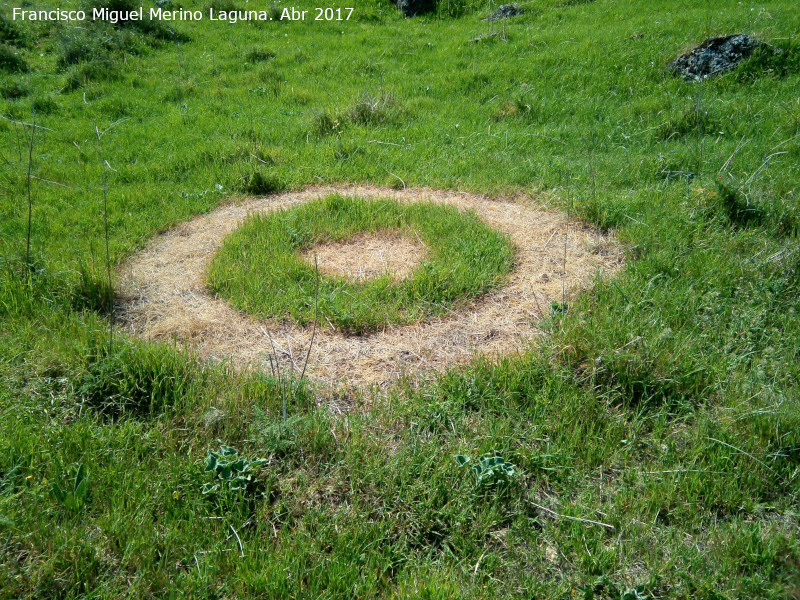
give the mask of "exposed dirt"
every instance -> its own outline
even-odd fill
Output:
[[[498,289],[450,311],[446,316],[402,327],[387,326],[384,330],[365,336],[346,336],[322,322],[312,349],[308,372],[312,378],[335,385],[387,385],[404,375],[415,376],[469,362],[478,354],[491,358],[523,350],[536,338],[544,335],[536,324],[551,313],[550,303],[570,299],[583,288],[589,287],[600,270],[606,277],[615,274],[623,265],[623,253],[619,243],[582,223],[570,222],[562,213],[545,208],[542,201],[530,198],[494,199],[463,193],[419,189],[398,191],[377,187],[314,187],[303,191],[241,201],[198,217],[154,238],[144,250],[131,257],[119,270],[119,320],[128,333],[152,340],[173,340],[192,349],[203,359],[232,361],[236,367],[268,368],[273,339],[282,365],[300,371],[312,333],[312,327],[299,327],[287,320],[260,320],[239,312],[208,292],[205,275],[210,261],[227,236],[251,213],[274,211],[334,193],[367,198],[392,198],[402,202],[429,201],[451,205],[476,213],[486,224],[508,235],[517,250],[515,269]]]
[[[361,282],[377,278],[387,274],[395,281],[399,281],[409,276],[427,254],[427,249],[420,240],[411,240],[399,234],[385,233],[361,234],[344,241],[317,245],[302,254],[303,259],[313,265],[316,258],[320,273]]]

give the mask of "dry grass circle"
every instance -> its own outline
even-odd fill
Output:
[[[359,282],[367,281],[388,275],[393,281],[397,282],[409,277],[418,264],[429,254],[426,247],[420,240],[412,240],[403,235],[380,232],[378,233],[363,233],[344,241],[330,242],[316,245],[302,253],[302,257],[309,265],[314,265],[316,260],[321,274]]]
[[[623,248],[612,238],[582,223],[571,222],[560,212],[545,208],[542,202],[531,198],[494,199],[472,194],[421,189],[397,191],[381,187],[318,187],[230,204],[191,220],[159,236],[119,267],[121,324],[128,333],[151,340],[175,340],[192,349],[203,359],[231,360],[238,367],[266,368],[274,340],[282,365],[300,372],[312,329],[269,319],[259,320],[239,312],[207,291],[206,268],[228,234],[235,230],[249,214],[286,208],[335,193],[366,198],[391,198],[403,202],[432,201],[472,211],[489,226],[508,235],[517,248],[517,265],[502,287],[488,293],[465,308],[425,322],[396,327],[363,336],[346,336],[322,324],[315,340],[307,373],[313,378],[333,385],[387,385],[404,375],[417,375],[468,362],[479,353],[489,358],[523,350],[534,339],[543,334],[536,324],[549,314],[551,302],[569,299],[592,283],[599,270],[611,276],[623,265]]]

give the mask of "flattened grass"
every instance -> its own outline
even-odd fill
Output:
[[[302,325],[314,320],[317,277],[314,266],[300,258],[300,253],[322,243],[344,241],[359,233],[391,232],[419,239],[429,248],[429,256],[405,279],[395,283],[388,273],[373,280],[354,282],[338,277],[320,276],[318,309],[321,322],[328,321],[346,332],[361,334],[392,324],[407,324],[445,312],[461,301],[477,297],[499,284],[513,266],[514,247],[506,237],[485,225],[472,213],[432,203],[403,204],[387,199],[371,201],[338,195],[333,195],[298,207],[270,214],[253,216],[227,240],[213,261],[209,273],[209,282],[213,290],[244,311],[264,317],[291,318]]]

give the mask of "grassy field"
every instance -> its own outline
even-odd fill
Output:
[[[361,0],[348,22],[190,23],[84,26],[55,23],[9,23],[13,3],[0,2],[0,580],[1,598],[727,598],[800,598],[800,314],[800,205],[800,15],[794,1],[738,2],[520,0],[527,13],[508,22],[481,22],[496,5],[440,0],[438,13],[408,20],[386,0]],[[283,387],[271,376],[198,363],[185,352],[108,335],[111,300],[107,269],[174,224],[237,198],[324,182],[355,182],[500,194],[525,192],[618,235],[628,247],[628,266],[543,324],[552,336],[524,356],[444,375],[423,385],[400,385],[386,395],[342,388],[336,397],[352,410],[335,415],[309,382],[289,382],[287,420],[282,420]],[[782,49],[781,55],[758,55],[733,72],[699,83],[672,77],[665,64],[709,36],[745,32]],[[184,8],[234,9],[236,1],[186,2]],[[480,457],[503,456],[494,467]]]

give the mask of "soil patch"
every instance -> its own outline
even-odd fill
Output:
[[[346,336],[321,323],[315,339],[307,373],[316,380],[336,385],[388,385],[402,376],[416,376],[473,360],[478,353],[489,359],[525,350],[533,340],[544,335],[536,324],[551,313],[550,303],[569,299],[590,285],[600,270],[607,277],[617,272],[623,264],[623,249],[613,238],[544,206],[544,201],[531,198],[497,199],[463,193],[419,189],[402,191],[371,187],[315,187],[299,192],[245,200],[193,219],[157,237],[120,267],[118,277],[121,294],[118,313],[121,327],[130,334],[151,340],[173,340],[194,350],[203,359],[232,361],[235,366],[268,369],[273,339],[282,365],[300,372],[313,329],[273,319],[259,320],[236,311],[227,303],[211,295],[206,286],[206,269],[223,240],[251,213],[279,210],[335,193],[365,198],[391,198],[403,202],[431,201],[470,210],[491,227],[508,235],[517,249],[517,264],[502,286],[466,306],[435,319],[400,327],[387,326],[384,330],[362,336]]]
[[[420,240],[413,241],[402,235],[384,233],[382,234],[360,234],[346,241],[320,244],[303,253],[303,259],[313,265],[316,256],[321,274],[344,278],[354,281],[361,282],[377,278],[388,274],[394,282],[407,278],[427,254],[426,248]]]

